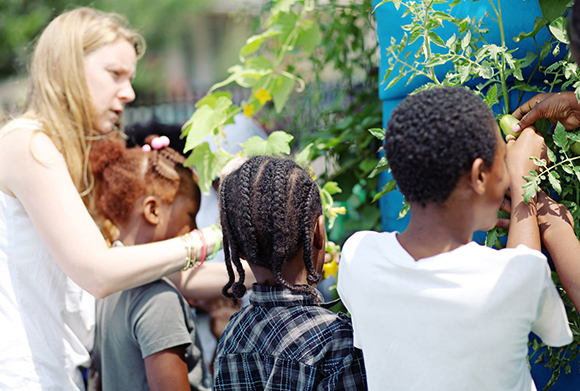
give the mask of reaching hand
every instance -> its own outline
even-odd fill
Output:
[[[538,169],[530,157],[533,156],[548,161],[547,154],[547,148],[541,135],[536,132],[534,127],[530,127],[523,130],[520,137],[516,141],[515,137],[510,135],[506,138],[507,142],[507,155],[506,160],[508,171],[510,175],[512,183],[520,180],[524,176],[528,175],[529,171]]]
[[[527,101],[514,111],[513,116],[521,121],[517,124],[513,131],[517,133],[520,129],[524,129],[542,118],[547,118],[554,126],[558,121],[564,126],[566,130],[571,130],[580,127],[580,106],[574,92],[563,92],[559,93],[543,93],[539,94]]]

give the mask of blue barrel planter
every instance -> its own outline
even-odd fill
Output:
[[[542,15],[538,1],[530,0],[505,0],[501,2],[506,45],[510,50],[517,49],[513,56],[523,58],[528,51],[537,53],[532,39],[526,39],[518,43],[513,41],[513,37],[523,32],[533,31],[535,18]],[[381,5],[375,12],[381,59],[379,81],[388,69],[388,60],[386,56],[386,48],[390,46],[391,36],[399,43],[404,34],[401,26],[411,23],[409,15],[403,19],[404,5],[397,11],[392,2]],[[428,81],[426,77],[418,76],[407,85],[404,78],[391,88],[385,89],[386,83],[379,86],[379,97],[383,103],[383,123],[386,127],[392,111],[407,95]],[[408,224],[409,216],[402,219],[397,219],[402,206],[403,196],[397,191],[393,191],[380,198],[379,203],[382,216],[381,220],[383,231],[403,231]],[[486,13],[495,15],[488,1],[463,1],[452,10],[452,16],[463,18],[467,16],[481,18]],[[562,372],[558,381],[550,390],[557,391],[567,391],[580,388],[579,357],[572,364],[572,374],[566,375]],[[532,375],[539,391],[550,381],[552,371],[541,364],[532,364]],[[499,29],[493,20],[487,18],[489,31],[485,38],[488,43],[502,44]],[[453,24],[446,22],[437,32],[445,41],[458,31]],[[536,37],[539,46],[549,39],[549,34],[544,28]],[[385,171],[379,175],[379,189],[393,177]],[[451,65],[434,68],[440,81],[451,67]],[[511,110],[516,109],[517,95],[515,92],[510,96]],[[409,46],[404,50],[415,52],[419,46],[421,39]],[[447,12],[447,4],[436,4],[435,9]],[[541,73],[537,73],[533,79],[540,84],[543,77]],[[522,102],[532,97],[536,93],[528,93]],[[391,73],[391,78],[396,77],[396,69]],[[471,82],[472,87],[481,81]],[[378,4],[380,0],[373,0],[374,5]],[[545,61],[550,64],[550,57]],[[434,46],[433,50],[441,49]],[[524,77],[529,76],[524,71]]]

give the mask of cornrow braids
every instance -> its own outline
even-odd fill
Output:
[[[282,273],[282,265],[302,250],[305,267],[308,273],[308,282],[313,283],[318,282],[322,276],[314,268],[312,246],[312,235],[317,219],[322,213],[321,201],[317,185],[307,172],[291,160],[277,157],[256,156],[249,159],[239,168],[223,179],[220,191],[220,220],[222,225],[225,261],[230,279],[223,289],[224,296],[231,298],[235,301],[245,293],[243,268],[240,261],[240,256],[249,262],[268,269],[273,273],[276,283],[298,293],[309,293],[318,303],[318,298],[313,288],[307,285],[292,285],[287,282]],[[235,282],[234,265],[238,271],[239,279]]]

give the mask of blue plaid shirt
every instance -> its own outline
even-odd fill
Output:
[[[353,346],[353,334],[350,319],[344,314],[336,314],[317,305],[309,294],[297,294],[284,287],[268,287],[254,284],[250,296],[250,305],[233,315],[218,344],[214,366],[214,391],[251,391],[267,390],[271,391],[340,390],[367,390],[366,375],[361,351]]]

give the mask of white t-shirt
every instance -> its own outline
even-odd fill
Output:
[[[369,390],[472,391],[535,390],[527,364],[528,336],[531,330],[550,346],[562,346],[572,342],[572,337],[563,304],[551,279],[546,259],[541,253],[523,246],[498,251],[472,242],[452,251],[416,261],[398,242],[395,233],[366,232],[355,233],[344,245],[339,269],[338,292],[353,318],[354,344],[363,350]]]

